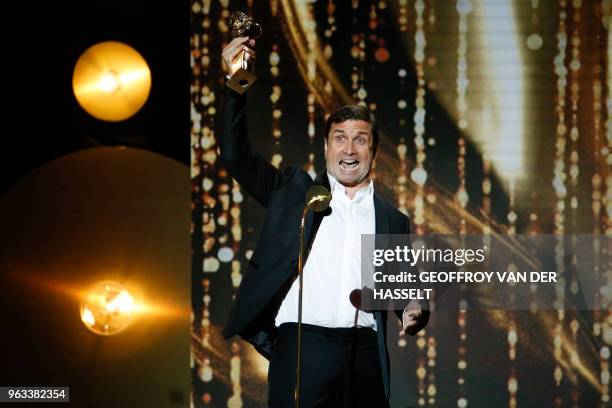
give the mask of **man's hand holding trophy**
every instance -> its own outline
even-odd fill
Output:
[[[254,73],[255,69],[255,52],[249,46],[255,46],[255,40],[261,36],[262,32],[261,26],[255,22],[252,18],[241,12],[233,12],[230,17],[229,22],[232,40],[223,50],[222,56],[229,72],[229,76],[227,84],[230,88],[239,93],[242,94],[254,83],[257,78]]]

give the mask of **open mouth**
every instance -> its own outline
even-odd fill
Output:
[[[341,160],[339,163],[340,167],[345,170],[352,170],[354,169],[358,166],[359,162],[360,161],[354,160]]]

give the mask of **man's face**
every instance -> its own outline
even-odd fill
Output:
[[[343,185],[349,187],[356,186],[368,178],[373,158],[373,152],[372,147],[373,141],[372,128],[371,124],[362,120],[347,120],[341,123],[333,123],[327,136],[325,143],[325,154],[327,169],[330,174]]]

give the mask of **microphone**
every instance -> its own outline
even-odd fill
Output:
[[[356,289],[352,290],[349,296],[350,303],[355,307],[354,327],[357,327],[359,312],[360,311],[371,313],[373,311],[363,307],[362,303],[363,297],[372,299],[373,292],[370,288],[366,287],[362,289]]]
[[[372,289],[368,287],[364,287],[363,289],[355,289],[349,294],[349,299],[352,305],[358,310],[366,312],[372,312],[371,308],[363,308],[362,302],[363,298],[371,300],[373,297],[373,293]]]
[[[332,197],[329,191],[325,187],[318,185],[314,185],[307,191],[306,196],[306,208],[311,209],[316,212],[321,212],[326,210],[329,206]]]

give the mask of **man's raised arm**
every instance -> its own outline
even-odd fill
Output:
[[[221,119],[220,137],[218,141],[220,149],[221,159],[225,167],[232,177],[254,198],[265,207],[267,207],[269,194],[283,184],[290,176],[290,172],[282,172],[277,169],[267,160],[254,152],[250,144],[247,131],[246,108],[246,93],[241,95],[224,85],[224,98]],[[254,41],[245,36],[232,40],[223,50],[223,57],[226,67],[230,67],[232,61],[236,59],[246,44],[254,45]]]

